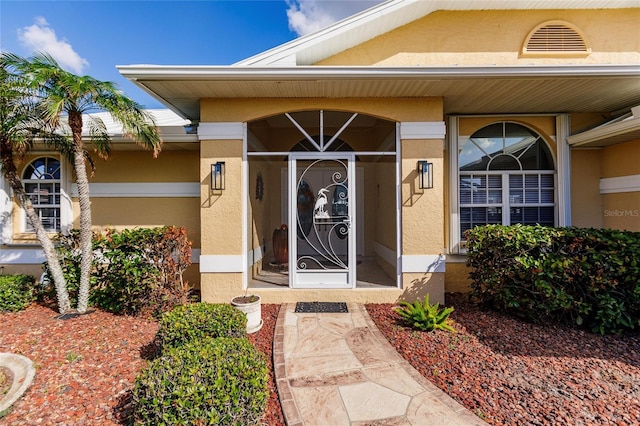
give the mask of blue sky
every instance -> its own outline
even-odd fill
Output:
[[[182,1],[124,1],[120,0],[102,1],[87,0],[63,1],[0,0],[0,49],[28,57],[39,50],[53,55],[63,67],[77,74],[86,74],[102,80],[113,81],[129,96],[149,108],[158,108],[163,106],[122,77],[116,70],[115,65],[147,64],[166,65],[228,65],[323,27],[374,5],[382,0],[267,0],[257,1],[239,0],[217,1],[204,0]]]

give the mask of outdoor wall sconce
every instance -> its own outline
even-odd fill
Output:
[[[225,162],[219,161],[211,165],[211,191],[221,190],[225,190]]]
[[[426,160],[420,160],[417,165],[417,169],[419,182],[419,189],[429,189],[433,188],[433,163],[431,163]]]

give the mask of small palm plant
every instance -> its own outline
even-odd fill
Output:
[[[448,307],[440,308],[439,303],[429,304],[429,295],[427,294],[423,303],[418,300],[413,303],[405,302],[400,302],[400,307],[393,308],[402,318],[414,328],[424,331],[431,331],[438,329],[454,332],[457,331],[449,325],[449,315],[454,311],[454,307]]]

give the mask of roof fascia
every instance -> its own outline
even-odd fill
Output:
[[[606,65],[598,64],[596,65],[546,65],[506,66],[436,67],[373,67],[329,66],[263,67],[212,66],[180,66],[138,65],[116,66],[121,74],[138,85],[140,80],[172,81],[206,80],[211,81],[306,80],[385,79],[436,79],[449,80],[469,78],[527,78],[616,76],[621,77],[640,77],[640,64],[624,64]]]

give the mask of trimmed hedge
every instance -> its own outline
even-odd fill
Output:
[[[512,226],[489,225],[476,227],[467,231],[468,247],[468,264],[471,268],[471,297],[483,305],[537,323],[557,322],[581,326],[602,334],[626,332],[640,327],[640,233],[605,229],[557,228],[518,225]]]
[[[159,329],[156,335],[156,341],[160,350],[170,347],[175,347],[196,340],[208,337],[214,338],[219,337],[246,337],[246,315],[231,305],[223,304],[213,304],[202,302],[175,307],[171,312],[164,313],[160,320]]]
[[[0,312],[16,312],[24,309],[30,305],[35,300],[35,296],[33,291],[35,280],[34,276],[24,275],[0,275]]]
[[[246,338],[206,338],[196,340],[181,346],[169,349],[160,357],[150,362],[147,368],[137,377],[133,393],[136,424],[152,425],[194,424],[203,425],[258,425],[265,412],[268,395],[268,371],[265,356],[254,348]]]

